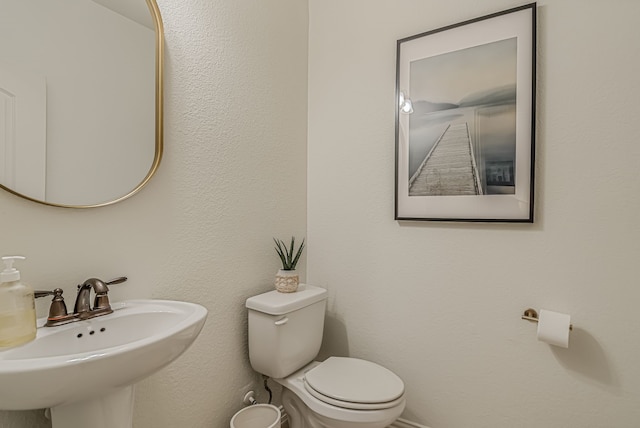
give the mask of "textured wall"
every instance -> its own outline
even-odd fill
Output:
[[[436,428],[589,427],[637,427],[640,416],[639,324],[633,315],[640,295],[638,284],[640,184],[640,129],[638,125],[640,90],[639,3],[631,0],[551,0],[539,2],[539,102],[536,221],[534,225],[400,223],[393,220],[395,51],[397,39],[522,4],[511,0],[434,0],[426,1],[310,0],[309,67],[308,282],[330,289],[327,351],[368,358],[388,366],[406,380],[408,404],[404,417]],[[570,313],[575,327],[569,349],[557,349],[535,341],[535,325],[520,320],[521,311],[530,306]]]
[[[249,296],[270,289],[278,263],[271,240],[272,236],[304,235],[306,212],[306,168],[307,2],[288,0],[275,5],[253,0],[225,1],[193,0],[179,2],[159,0],[165,25],[166,43],[165,156],[156,177],[137,196],[113,206],[88,210],[67,210],[34,204],[0,191],[1,254],[18,253],[30,258],[22,265],[24,279],[38,288],[63,287],[66,296],[74,296],[75,284],[89,277],[130,276],[128,283],[112,287],[112,300],[143,297],[178,299],[202,303],[211,311],[203,331],[193,347],[172,365],[138,385],[135,428],[224,427],[241,405],[242,396],[249,387],[262,391],[249,365],[246,347],[246,313],[243,301]],[[39,412],[0,412],[1,428],[35,428],[48,426]],[[45,316],[47,302],[38,302],[39,315]]]

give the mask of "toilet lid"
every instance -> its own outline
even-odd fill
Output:
[[[355,408],[347,403],[362,404],[356,408],[383,408],[395,405],[397,400],[401,398],[404,393],[404,383],[399,377],[389,370],[379,365],[369,361],[353,358],[331,357],[305,374],[305,383],[314,391],[320,394],[312,394],[323,401],[349,408]],[[328,400],[323,399],[324,395]]]

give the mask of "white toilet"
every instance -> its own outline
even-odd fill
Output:
[[[290,428],[385,428],[400,416],[405,407],[404,384],[400,378],[388,369],[369,361],[353,358],[331,357],[323,362],[313,361],[319,351],[322,341],[327,293],[325,289],[302,284],[296,293],[281,293],[274,290],[247,299],[250,361],[254,370],[271,378],[283,386],[283,405],[290,419]]]

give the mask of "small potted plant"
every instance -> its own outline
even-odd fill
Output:
[[[277,272],[275,282],[275,287],[277,291],[287,293],[294,292],[297,290],[299,283],[299,276],[296,270],[296,267],[305,245],[304,238],[296,252],[295,245],[295,237],[292,237],[289,247],[281,240],[274,238],[275,245],[275,249],[282,263],[282,268]]]

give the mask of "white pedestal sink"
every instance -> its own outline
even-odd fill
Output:
[[[35,340],[24,345],[0,352],[0,410],[19,410],[51,408],[53,428],[130,428],[132,423],[134,384],[154,373],[177,358],[191,345],[202,329],[208,312],[200,305],[185,302],[154,300],[132,300],[112,304],[112,314],[56,327],[40,327]],[[40,320],[39,325],[43,325],[45,320]]]

